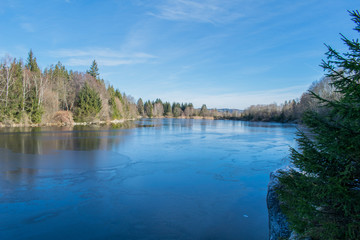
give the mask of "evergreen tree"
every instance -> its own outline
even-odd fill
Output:
[[[32,122],[35,123],[40,123],[41,121],[42,115],[44,111],[43,110],[41,103],[40,90],[41,86],[41,82],[40,80],[42,75],[39,67],[38,66],[36,58],[33,53],[30,49],[28,56],[26,67],[30,72],[30,77],[32,82],[30,90],[26,100],[26,104],[25,109],[29,115]]]
[[[302,234],[309,235],[314,239],[359,239],[360,235],[360,44],[358,40],[351,40],[341,35],[344,42],[348,48],[348,52],[341,54],[328,46],[327,60],[322,62],[322,66],[327,72],[326,76],[332,79],[332,84],[340,95],[339,99],[326,99],[312,92],[312,96],[317,99],[326,111],[314,112],[307,112],[302,119],[307,127],[306,131],[298,131],[298,138],[299,150],[291,148],[291,156],[292,162],[299,171],[284,172],[280,180],[283,186],[278,190],[283,209],[293,229]],[[349,13],[356,24],[355,31],[360,33],[360,16],[358,11],[354,11]]]
[[[76,103],[77,108],[76,113],[75,120],[80,121],[86,121],[95,118],[96,116],[100,111],[102,107],[102,103],[99,94],[86,83],[85,84],[84,86],[78,94],[77,100]]]
[[[99,71],[97,63],[94,59],[93,62],[90,68],[87,72],[89,74],[95,78],[96,79],[98,79],[99,75]]]
[[[116,99],[116,94],[115,90],[113,86],[109,86],[107,90],[109,97],[108,104],[109,102],[110,110],[110,115],[112,119],[120,119],[122,117],[117,105],[116,102],[115,97]]]
[[[30,50],[28,54],[27,64],[26,65],[27,69],[28,69],[32,72],[39,72],[40,70],[37,63],[36,58],[33,53],[31,49]]]
[[[175,101],[172,105],[172,112],[174,117],[180,117],[182,114],[181,106],[180,103],[175,103]]]
[[[138,112],[142,117],[144,114],[144,106],[143,101],[140,97],[137,102],[137,108]]]
[[[152,116],[153,118],[153,106],[151,102],[150,101],[149,99],[145,104],[144,106],[144,110],[146,115],[151,118]]]
[[[37,98],[35,90],[36,89],[32,88],[28,95],[27,101],[27,104],[25,108],[26,112],[29,114],[31,122],[36,123],[40,123],[41,121],[42,115],[44,112],[44,111],[41,105],[39,105],[38,96]]]
[[[21,85],[22,67],[22,63],[15,60],[17,59],[13,59],[8,56],[4,60],[0,62],[0,102],[3,104],[0,104],[0,122],[6,119],[17,122],[21,119],[21,105],[22,101],[21,96]]]
[[[11,87],[10,92],[10,97],[12,100],[9,107],[8,106],[9,111],[11,111],[12,118],[17,122],[21,121],[22,115],[22,91],[21,93],[22,85],[22,77],[23,65],[21,61],[18,62],[14,61],[14,69],[15,67],[14,76],[15,81],[14,83]]]
[[[124,103],[123,97],[121,93],[118,89],[116,89],[115,94],[116,97],[120,99],[119,100],[122,102],[120,103]]]
[[[180,107],[176,106],[174,109],[173,116],[176,117],[181,117],[182,113],[183,113]]]
[[[154,103],[158,103],[162,104],[164,103],[160,100],[162,99],[157,98]]]
[[[204,117],[208,115],[208,110],[206,105],[204,104],[203,104],[200,111],[200,116],[203,116]]]
[[[164,116],[171,116],[172,114],[172,108],[170,103],[169,102],[165,102],[164,105]]]

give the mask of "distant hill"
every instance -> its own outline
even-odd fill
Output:
[[[245,110],[235,109],[224,108],[222,109],[217,109],[218,112],[230,112],[228,113],[239,112],[240,113],[244,111]]]

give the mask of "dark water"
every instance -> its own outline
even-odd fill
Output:
[[[235,121],[222,121],[166,119],[162,120],[145,120],[128,123],[122,126],[105,126],[66,128],[0,129],[0,240],[15,239],[268,239],[268,224],[266,202],[266,190],[270,172],[288,163],[288,145],[294,145],[295,126],[270,123],[251,123]]]

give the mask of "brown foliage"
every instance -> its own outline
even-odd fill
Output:
[[[74,123],[73,118],[72,112],[68,111],[59,111],[55,113],[52,119],[54,123],[69,125],[72,125]]]

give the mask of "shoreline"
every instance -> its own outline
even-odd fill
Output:
[[[150,118],[146,117],[141,117],[129,119],[119,119],[102,121],[98,120],[99,121],[85,122],[70,122],[56,123],[52,122],[46,123],[35,123],[29,124],[19,123],[15,123],[5,124],[0,122],[0,129],[3,128],[29,127],[54,127],[77,126],[101,125],[120,124],[129,121],[133,121],[141,119],[184,119],[207,120],[228,120],[235,121],[258,122],[268,122],[272,123],[293,124],[297,124],[299,123],[295,121],[289,122],[284,122],[262,121],[254,121],[250,120],[238,119],[210,117],[202,117],[198,116],[186,117],[171,117],[167,116],[165,117],[154,117]]]
[[[132,121],[140,119],[146,119],[142,117],[137,117],[139,118],[125,119],[120,119],[101,121],[101,120],[89,122],[68,122],[58,123],[60,122],[36,123],[27,124],[21,123],[15,123],[5,124],[0,122],[0,128],[6,128],[27,127],[52,127],[73,126],[82,126],[97,125],[101,125],[120,124],[128,121]],[[148,118],[151,119],[161,119],[165,118],[182,119],[200,119],[213,120],[217,120],[213,117],[200,117],[197,116],[193,117],[164,117]]]
[[[6,124],[0,123],[0,128],[4,128],[23,127],[53,127],[72,126],[78,126],[97,125],[103,125],[118,124],[123,123],[127,121],[132,121],[136,120],[135,118],[133,119],[119,119],[104,121],[83,122],[77,122],[67,123],[69,122],[61,123],[34,123],[30,124],[18,123]]]

